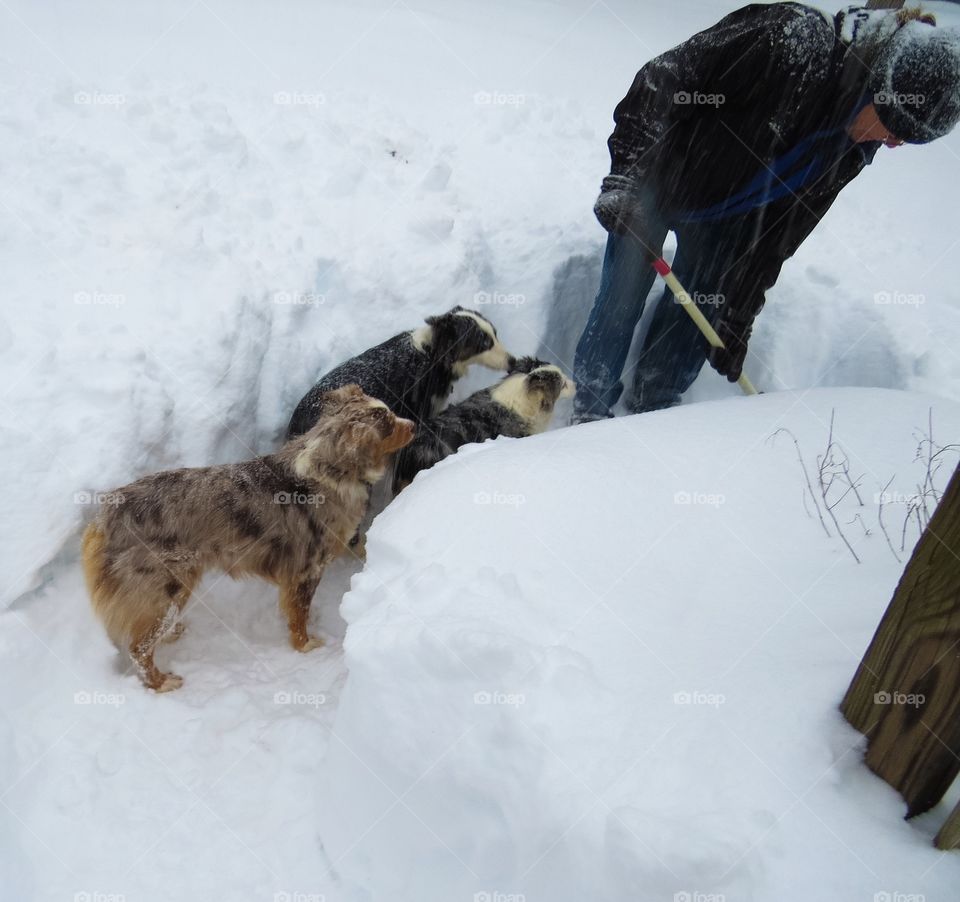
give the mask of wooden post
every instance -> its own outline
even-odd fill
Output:
[[[959,802],[938,833],[935,839],[935,845],[941,849],[960,849],[960,804]]]
[[[892,599],[842,703],[841,710],[849,722],[868,737],[866,764],[901,793],[908,805],[907,818],[922,813],[938,803],[960,770],[960,469],[959,465],[909,560]]]

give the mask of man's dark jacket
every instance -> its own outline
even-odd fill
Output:
[[[730,259],[723,284],[689,289],[725,293],[728,302],[722,318],[748,328],[762,304],[765,290],[774,284],[784,261],[792,255],[826,212],[841,189],[871,161],[879,143],[855,144],[847,139],[844,128],[867,98],[870,73],[863,48],[856,41],[857,21],[870,15],[854,8],[833,16],[799,3],[750,4],[648,63],[638,73],[630,90],[614,111],[615,129],[609,140],[613,173],[633,178],[653,195],[661,217],[683,237],[685,228],[711,228],[711,245]],[[820,148],[829,163],[810,181],[794,193],[710,226],[685,224],[692,215],[721,203],[763,173],[773,189],[780,180],[766,168],[811,135],[836,130]]]

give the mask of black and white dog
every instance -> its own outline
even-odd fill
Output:
[[[544,431],[548,427],[557,399],[573,397],[576,385],[556,366],[531,358],[520,358],[511,368],[511,374],[492,387],[476,392],[460,403],[452,405],[428,421],[417,433],[414,440],[397,459],[394,474],[393,490],[395,494],[407,486],[419,471],[427,469],[458,450],[464,444],[481,442],[501,435],[520,438]]]
[[[409,419],[420,425],[439,411],[449,395],[456,380],[464,375],[472,363],[508,373],[516,360],[499,341],[494,325],[479,313],[456,306],[447,313],[427,318],[425,326],[397,335],[343,363],[325,375],[300,401],[293,414],[287,430],[287,439],[306,433],[321,416],[321,398],[325,393],[351,383],[358,385],[366,394],[382,401],[399,417]]]

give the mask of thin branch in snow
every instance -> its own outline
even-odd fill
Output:
[[[936,478],[945,461],[946,455],[960,453],[960,444],[953,443],[941,446],[936,442],[933,431],[932,408],[928,408],[928,421],[926,433],[916,431],[917,444],[914,460],[922,463],[924,468],[922,482],[916,486],[917,491],[915,496],[909,500],[901,534],[901,551],[906,551],[906,534],[911,521],[915,521],[919,537],[927,526],[933,511],[940,500],[942,493],[937,487]]]
[[[867,526],[860,513],[856,513],[853,518],[849,521],[847,521],[847,525],[852,525],[859,522],[859,523],[863,529],[865,536],[871,536],[871,530]]]
[[[883,521],[883,507],[887,492],[895,477],[894,474],[884,487],[879,495],[878,516],[878,521],[886,541],[891,552],[897,561],[901,562],[900,558],[897,554],[889,535],[886,526]]]
[[[836,469],[837,465],[834,461],[834,452],[836,447],[834,439],[835,408],[831,412],[827,446],[821,459],[820,474],[820,481],[821,493],[826,510],[832,521],[840,537],[857,563],[862,562],[846,537],[834,512],[834,508],[841,498],[831,504],[828,498],[828,492],[833,483],[836,476]],[[825,465],[829,461],[829,470]]]
[[[799,443],[794,433],[785,427],[781,427],[774,432],[770,437],[771,441],[775,439],[778,434],[783,433],[789,436],[795,447],[798,461],[800,465],[805,481],[807,490],[816,510],[820,523],[828,537],[832,537],[819,506],[805,462],[803,458]]]
[[[844,459],[841,465],[841,471],[844,478],[852,490],[858,502],[859,506],[863,507],[864,503],[859,491],[859,487],[863,478],[863,474],[855,480],[850,476],[849,459],[844,451]]]

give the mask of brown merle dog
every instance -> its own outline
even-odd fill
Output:
[[[235,577],[255,575],[275,583],[280,589],[280,607],[287,620],[292,647],[305,652],[323,643],[307,634],[307,622],[312,598],[326,565],[345,551],[366,509],[370,485],[382,476],[391,454],[413,440],[414,424],[396,416],[380,401],[367,396],[354,384],[324,394],[320,419],[308,432],[286,443],[277,453],[236,464],[166,471],[146,476],[111,494],[118,502],[103,508],[84,534],[82,552],[84,571],[95,611],[118,648],[128,650],[146,687],[162,692],[180,687],[183,678],[157,669],[153,655],[159,641],[176,638],[183,629],[178,619],[205,571],[216,567]]]

